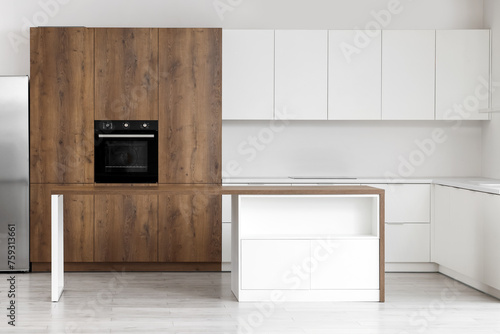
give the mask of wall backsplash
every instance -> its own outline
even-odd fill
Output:
[[[223,121],[223,177],[276,177],[299,176],[376,177],[453,177],[481,175],[481,121],[464,122],[459,126],[443,121],[276,121]]]

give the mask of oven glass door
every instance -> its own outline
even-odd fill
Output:
[[[98,134],[96,139],[100,142],[96,145],[95,170],[95,182],[100,183],[156,183],[158,179],[158,171],[157,140],[155,134]]]

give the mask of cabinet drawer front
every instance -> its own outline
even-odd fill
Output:
[[[369,186],[385,189],[385,223],[430,223],[430,184],[369,184]]]
[[[386,262],[430,262],[430,224],[386,224],[386,231],[385,258]]]
[[[374,239],[372,240],[323,240],[311,241],[311,288],[316,289],[379,289],[379,240]]]
[[[310,278],[309,273],[302,273],[302,275],[294,274],[293,268],[298,266],[300,268],[307,264],[310,259],[310,240],[241,240],[241,273],[242,271],[241,283],[242,289],[284,289],[288,290],[297,289],[310,289]]]

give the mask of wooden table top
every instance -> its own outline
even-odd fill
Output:
[[[311,195],[334,194],[347,194],[351,195],[358,194],[384,194],[384,190],[367,186],[358,186],[354,185],[350,186],[343,185],[335,186],[267,186],[263,185],[255,186],[231,186],[191,184],[173,184],[151,185],[108,185],[95,184],[97,185],[64,185],[54,186],[51,190],[51,194],[78,194],[82,195],[103,194],[151,194],[160,193],[187,194],[200,193],[210,195],[231,195],[235,194],[250,195]]]

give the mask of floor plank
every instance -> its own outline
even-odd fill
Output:
[[[16,274],[16,328],[9,327],[6,318],[9,299],[6,292],[8,285],[7,278],[12,274],[0,274],[0,306],[1,310],[0,332],[63,333],[169,333],[177,334],[212,333],[260,333],[315,334],[348,333],[352,334],[379,333],[388,334],[433,333],[500,333],[500,301],[438,273],[387,273],[386,278],[386,303],[340,302],[285,302],[276,304],[262,303],[238,303],[230,291],[230,273],[184,272],[144,272],[112,273],[100,272],[95,273],[66,273],[66,289],[59,303],[50,302],[50,275],[46,273]]]

